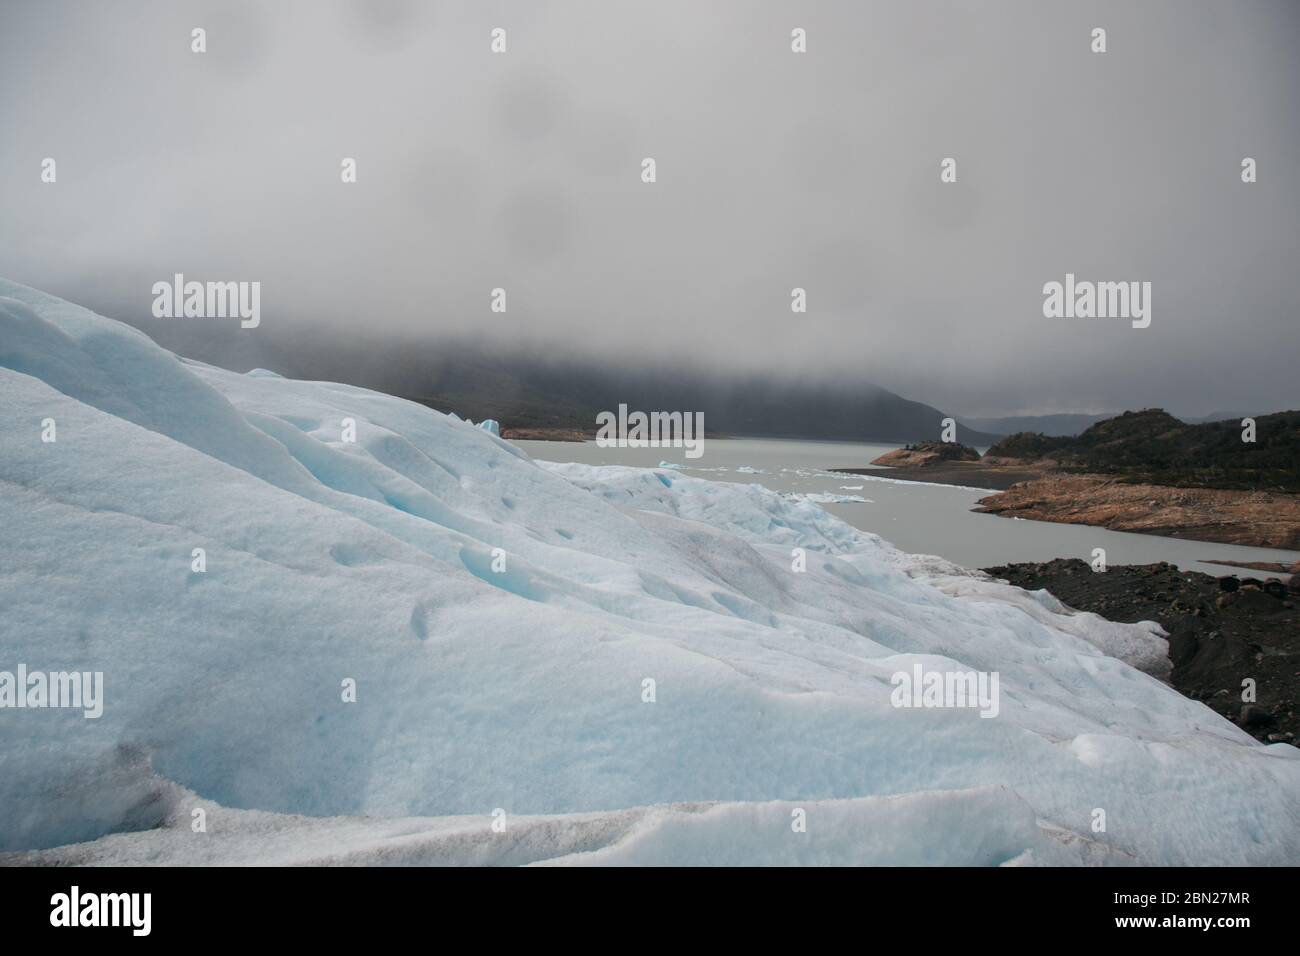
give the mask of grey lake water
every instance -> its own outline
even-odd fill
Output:
[[[1090,561],[1093,548],[1104,547],[1108,565],[1169,562],[1183,569],[1221,575],[1234,569],[1206,562],[1218,560],[1296,562],[1300,552],[1249,547],[1112,531],[1094,527],[1025,520],[975,513],[970,509],[992,490],[914,483],[889,478],[889,468],[877,468],[878,476],[832,474],[829,468],[869,468],[872,460],[898,445],[770,439],[709,439],[704,442],[702,457],[688,460],[682,448],[600,448],[593,442],[520,441],[513,443],[538,460],[656,467],[661,461],[684,467],[681,473],[712,480],[760,484],[777,492],[861,496],[866,502],[826,503],[821,507],[855,527],[876,533],[906,551],[939,555],[966,567],[978,568],[1014,562],[1043,561],[1061,557]],[[1240,570],[1240,574],[1264,577],[1269,573]]]

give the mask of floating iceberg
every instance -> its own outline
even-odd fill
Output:
[[[790,492],[782,495],[790,500],[803,501],[819,504],[838,503],[873,503],[871,500],[859,495],[847,495],[825,492],[796,493]]]
[[[11,282],[0,283],[0,670],[102,672],[102,716],[54,708],[0,709],[0,844],[9,862],[1016,863],[1270,864],[1300,859],[1300,750],[1263,744],[1164,684],[1166,645],[1154,624],[1115,625],[931,557],[906,554],[802,501],[790,501],[759,486],[713,482],[664,470],[539,464],[492,432],[400,399],[345,385],[236,374],[170,354],[130,327]],[[918,667],[934,672],[998,672],[1002,697],[996,720],[965,707],[894,707],[892,676]],[[189,820],[197,808],[211,815],[205,840],[193,840]]]

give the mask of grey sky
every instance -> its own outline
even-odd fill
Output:
[[[400,337],[474,333],[514,346],[591,353],[622,362],[655,357],[810,377],[858,375],[912,398],[970,414],[1108,410],[1157,405],[1185,414],[1299,407],[1300,325],[1300,4],[1293,2],[621,2],[81,2],[0,0],[0,273],[148,327],[152,282],[172,276],[262,281],[262,328],[229,335],[326,334],[337,325]],[[1123,320],[1044,319],[1041,286],[1070,271],[1082,279],[1152,281],[1153,325],[1136,331]],[[359,183],[339,183],[342,157],[358,159]],[[208,53],[189,53],[189,30],[207,28]],[[491,28],[508,30],[509,53],[489,53]],[[489,313],[489,291],[507,288],[509,312]],[[1089,51],[1092,27],[1107,28],[1109,53]],[[790,313],[793,286],[807,288],[809,313]],[[790,29],[808,30],[808,53],[790,53]],[[58,160],[58,184],[39,182],[44,156]],[[958,183],[940,184],[939,162],[957,159]],[[1259,182],[1240,182],[1243,156],[1258,160]],[[657,159],[658,183],[640,182],[640,160]]]

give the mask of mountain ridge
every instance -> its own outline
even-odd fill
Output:
[[[1077,436],[1054,436],[1025,432],[1006,437],[989,448],[985,457],[1051,463],[1054,469],[1065,473],[1103,475],[1125,483],[1141,483],[1171,487],[1300,492],[1300,411],[1284,411],[1256,418],[1254,441],[1244,441],[1241,422],[1230,420],[1189,425],[1159,408],[1127,412],[1093,425]]]
[[[436,337],[379,342],[364,332],[333,329],[328,335],[290,340],[267,325],[253,334],[167,321],[128,318],[129,323],[166,349],[240,373],[259,367],[296,379],[343,382],[395,395],[473,420],[495,419],[508,431],[540,428],[595,433],[597,412],[616,410],[620,402],[641,411],[703,411],[707,433],[737,436],[908,443],[940,439],[945,417],[957,421],[957,441],[986,448],[1002,436],[963,424],[961,417],[866,381],[821,380],[714,370],[684,358],[681,362],[665,361],[661,353],[630,356],[619,364],[575,355],[535,354],[522,345],[505,351],[471,338]]]

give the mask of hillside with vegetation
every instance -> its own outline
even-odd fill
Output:
[[[1122,414],[1095,424],[1077,436],[1054,437],[1025,432],[1008,437],[990,447],[985,457],[1042,463],[1062,472],[1112,476],[1121,482],[1160,485],[1184,488],[1209,488],[1300,493],[1300,410],[1257,416],[1254,442],[1242,441],[1243,430],[1240,419],[1189,425],[1158,408]]]

